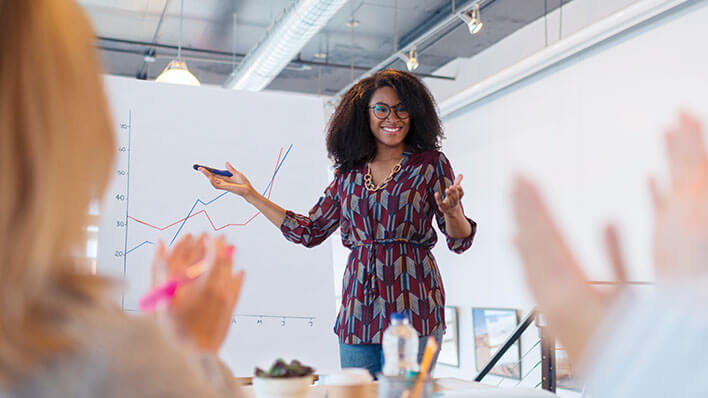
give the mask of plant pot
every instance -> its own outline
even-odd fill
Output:
[[[283,378],[253,377],[253,387],[257,398],[306,398],[309,392],[310,387],[313,382],[313,376],[311,376]]]

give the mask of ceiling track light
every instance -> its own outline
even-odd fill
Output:
[[[467,25],[469,32],[474,35],[480,31],[483,27],[483,23],[480,17],[479,4],[480,3],[476,3],[472,10],[468,11],[460,12],[459,16]]]
[[[407,55],[404,53],[399,53],[399,57],[404,61],[408,70],[412,71],[418,68],[419,64],[418,55],[415,44],[411,49]]]

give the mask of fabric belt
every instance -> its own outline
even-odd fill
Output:
[[[417,247],[426,247],[419,243],[411,241],[406,239],[396,238],[386,239],[366,240],[358,241],[352,244],[353,247],[361,247],[377,245],[392,244],[398,243],[401,244],[406,244],[411,245]]]
[[[376,255],[380,245],[395,244],[404,244],[419,248],[429,249],[428,247],[416,242],[400,238],[392,238],[390,239],[385,239],[363,240],[353,243],[352,249],[363,247],[371,247],[367,257],[367,265],[364,269],[363,287],[365,292],[369,294],[364,294],[364,305],[371,310],[374,308],[370,308],[373,300],[380,296],[380,294],[376,280]],[[366,324],[372,321],[373,312],[366,315]]]

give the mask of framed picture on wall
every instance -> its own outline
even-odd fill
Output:
[[[438,364],[454,367],[460,367],[459,354],[459,343],[458,308],[453,306],[445,306],[445,311],[446,331],[443,337],[441,348],[438,358]]]
[[[497,350],[512,334],[519,322],[519,312],[515,309],[489,308],[472,308],[475,349],[475,362],[477,371],[481,371]],[[520,341],[516,341],[490,372],[493,375],[521,380]]]

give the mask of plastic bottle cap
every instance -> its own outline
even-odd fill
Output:
[[[394,320],[401,321],[409,319],[406,313],[393,313],[391,314],[391,318],[392,322]]]

